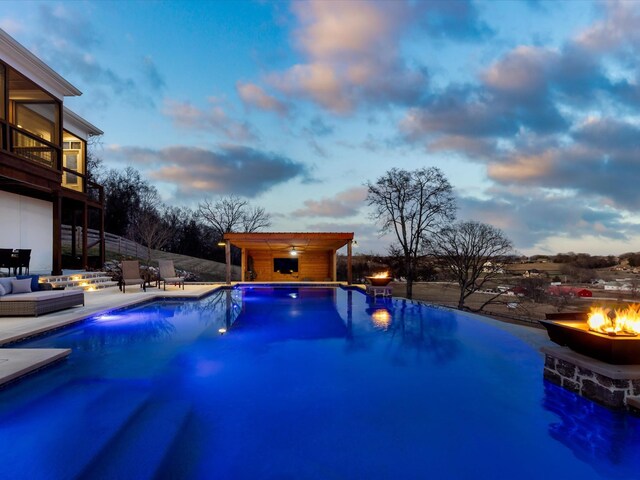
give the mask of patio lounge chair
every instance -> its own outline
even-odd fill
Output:
[[[146,288],[145,281],[141,278],[139,265],[139,261],[135,260],[136,261],[122,261],[121,267],[122,271],[122,289],[123,293],[126,293],[126,285],[139,285],[146,292]]]
[[[159,289],[162,282],[164,285],[164,290],[166,290],[166,283],[173,284],[177,286],[183,285],[181,286],[184,291],[184,278],[177,276],[175,271],[174,264],[172,260],[159,260],[159,276],[158,287]]]

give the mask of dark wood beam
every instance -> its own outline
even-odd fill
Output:
[[[85,201],[83,205],[82,232],[82,261],[83,269],[86,270],[88,269],[88,207]]]
[[[231,243],[228,239],[225,242],[225,250],[226,272],[226,283],[229,285],[231,282]]]

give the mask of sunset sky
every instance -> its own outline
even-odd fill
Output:
[[[234,192],[273,213],[273,231],[354,231],[362,252],[384,252],[391,239],[378,237],[376,225],[367,217],[365,181],[373,181],[391,167],[410,169],[433,166],[441,167],[457,192],[459,220],[477,219],[502,228],[522,254],[568,252],[606,254],[640,250],[640,2],[540,1],[325,1],[289,2],[248,1],[176,2],[0,2],[0,26],[81,90],[84,95],[64,101],[66,105],[105,131],[101,155],[108,168],[132,165],[157,186],[167,204],[196,207],[200,200]]]

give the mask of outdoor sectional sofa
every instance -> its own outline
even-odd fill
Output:
[[[56,290],[46,289],[50,285],[41,284],[37,290],[27,293],[10,293],[0,297],[0,316],[36,316],[72,307],[78,305],[84,305],[84,292],[76,290]]]

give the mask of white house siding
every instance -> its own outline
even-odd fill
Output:
[[[1,191],[0,192],[0,248],[31,249],[30,273],[50,274],[52,269],[53,245],[53,203]]]

